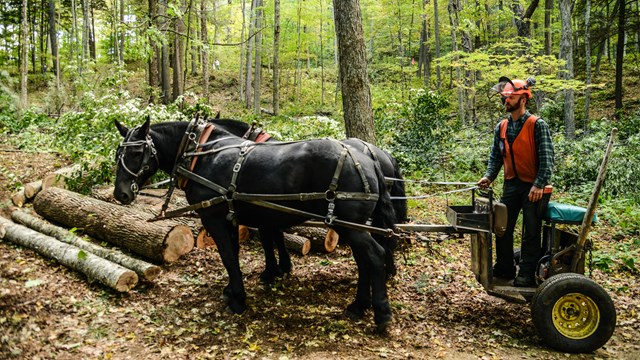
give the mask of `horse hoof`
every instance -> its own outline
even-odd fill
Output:
[[[345,314],[350,320],[355,321],[359,320],[364,316],[364,312],[357,304],[353,303],[346,307]]]
[[[392,321],[388,320],[379,324],[376,324],[376,330],[375,328],[376,333],[380,334],[385,333],[391,322]]]

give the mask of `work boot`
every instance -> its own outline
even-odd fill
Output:
[[[493,268],[493,277],[496,277],[510,280],[515,278],[516,272],[515,266],[513,266],[509,269],[505,270],[506,269],[502,267],[497,264],[495,264]]]
[[[528,275],[520,273],[515,279],[514,282],[514,286],[519,287],[533,287],[537,284],[536,283],[534,275]]]

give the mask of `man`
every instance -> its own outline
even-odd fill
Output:
[[[504,236],[496,238],[496,263],[493,270],[494,276],[510,279],[515,278],[514,286],[523,287],[534,286],[537,263],[542,255],[541,240],[542,214],[540,207],[546,185],[550,184],[554,160],[553,144],[549,128],[545,121],[529,113],[526,108],[527,101],[532,97],[530,87],[536,83],[531,77],[526,81],[501,77],[498,84],[491,89],[500,95],[502,102],[509,116],[497,125],[494,132],[494,140],[490,155],[487,171],[477,184],[481,188],[488,188],[498,175],[501,168],[504,164],[504,186],[501,201],[506,205],[508,213],[507,226]],[[524,231],[522,241],[518,276],[515,277],[516,270],[514,263],[513,243],[515,224],[521,209],[523,213],[523,221]]]

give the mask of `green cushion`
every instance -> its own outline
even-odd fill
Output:
[[[562,223],[570,223],[581,224],[586,213],[587,209],[582,207],[554,202],[549,202],[546,212],[544,217],[545,221],[551,222]],[[597,222],[597,216],[595,213],[593,216],[593,223]]]

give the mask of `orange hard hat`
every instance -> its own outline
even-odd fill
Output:
[[[511,95],[515,95],[526,94],[528,100],[533,97],[530,89],[535,83],[535,78],[529,77],[526,81],[524,80],[516,79],[512,80],[504,76],[499,79],[499,83],[492,87],[492,90],[501,95],[501,97],[505,98]]]

